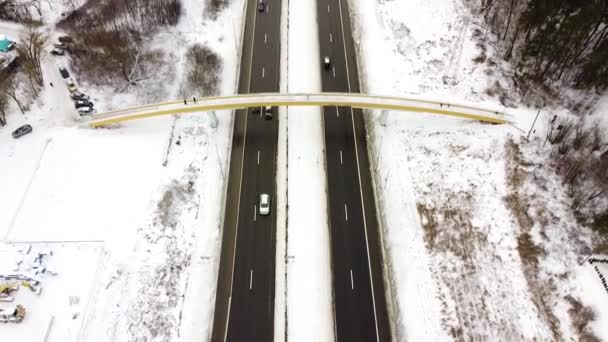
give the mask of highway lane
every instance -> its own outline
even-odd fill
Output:
[[[382,273],[383,269],[375,201],[371,181],[364,120],[362,111],[346,107],[324,107],[324,120],[328,185],[328,196],[331,237],[336,341],[391,341]],[[331,62],[329,68],[322,67],[322,91],[360,92],[355,49],[351,29],[347,0],[317,0],[317,12],[319,29],[320,59],[329,55]]]
[[[278,113],[275,107],[272,120],[267,120],[253,110],[237,111],[235,119],[222,242],[212,337],[212,341],[272,341],[274,331],[275,259],[276,225],[276,187],[275,183],[278,130]],[[279,92],[280,30],[281,0],[266,0],[266,9],[262,12],[257,11],[257,0],[251,0],[247,3],[239,88],[239,93]],[[271,210],[269,216],[260,216],[257,200],[262,192],[271,195]]]

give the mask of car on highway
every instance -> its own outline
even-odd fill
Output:
[[[270,211],[270,195],[266,194],[260,194],[259,199],[259,211],[260,215],[268,215]]]
[[[263,12],[265,10],[266,6],[264,2],[264,0],[259,0],[258,2],[257,9],[259,12]]]
[[[57,56],[61,56],[65,55],[65,51],[61,49],[54,48],[50,53],[53,55]]]
[[[271,120],[273,116],[273,107],[268,105],[264,107],[264,118],[267,120]]]
[[[66,79],[70,77],[70,75],[66,68],[62,67],[59,67],[59,71],[62,77],[62,78]]]
[[[330,56],[325,56],[323,59],[323,65],[325,69],[329,69],[331,65],[331,61],[329,57]]]
[[[94,108],[92,106],[86,106],[78,108],[78,112],[81,117],[94,114],[95,112]]]
[[[24,124],[26,125],[21,126],[14,131],[12,133],[12,137],[16,139],[17,139],[23,136],[32,132],[32,126],[28,124]]]

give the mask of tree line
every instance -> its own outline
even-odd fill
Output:
[[[136,84],[140,81],[149,77],[160,58],[159,52],[149,51],[144,45],[145,38],[150,36],[163,27],[177,24],[182,12],[181,0],[99,0],[95,1],[91,0],[72,12],[56,25],[73,35],[74,42],[69,49],[74,65],[75,70],[82,75],[87,75],[89,79],[95,83],[114,83],[114,79],[120,79],[124,84],[117,89],[124,89]]]
[[[26,108],[26,103],[23,96],[19,93],[19,80],[16,70],[22,70],[27,86],[27,90],[31,95],[32,99],[38,97],[39,92],[44,82],[43,77],[41,63],[47,56],[45,50],[49,37],[34,26],[28,26],[26,33],[17,48],[17,52],[18,56],[13,65],[17,65],[0,71],[0,126],[6,125],[6,112],[10,99],[17,105],[22,114],[25,114]]]
[[[570,86],[579,89],[603,92],[608,88],[608,0],[482,0],[482,12],[487,23],[497,36],[505,58],[515,66],[515,80],[525,96],[531,85],[538,84],[550,87]]]

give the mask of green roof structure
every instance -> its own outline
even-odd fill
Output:
[[[8,52],[13,44],[14,43],[4,36],[0,36],[0,52]]]

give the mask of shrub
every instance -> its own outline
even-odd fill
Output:
[[[218,55],[208,47],[196,44],[189,48],[186,58],[187,60],[187,76],[186,87],[197,95],[208,96],[217,94],[219,85],[219,73],[222,67],[222,61]]]

